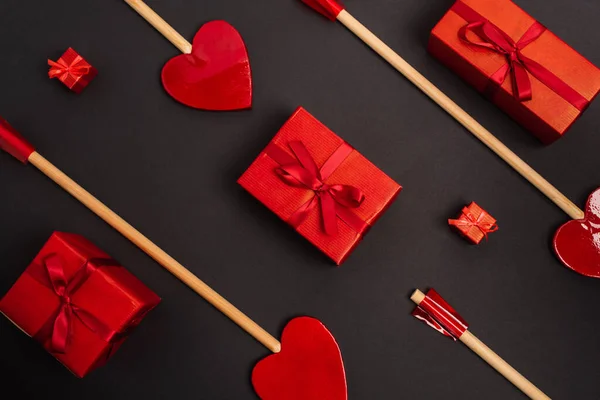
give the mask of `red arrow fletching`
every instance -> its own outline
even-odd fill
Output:
[[[13,156],[23,163],[26,164],[31,154],[35,151],[34,147],[30,144],[6,121],[0,117],[0,148]]]
[[[335,21],[340,12],[344,10],[344,6],[338,2],[334,0],[302,0],[304,3],[329,19]]]

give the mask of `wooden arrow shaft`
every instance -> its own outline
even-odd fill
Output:
[[[573,219],[584,219],[584,212],[506,146],[465,111],[382,41],[351,15],[344,10],[337,16],[338,20],[402,74],[426,94],[501,158],[538,189]]]
[[[141,0],[124,0],[128,4],[175,46],[184,54],[190,54],[192,50],[192,45],[171,26],[161,17],[146,4]]]
[[[468,347],[485,361],[498,372],[524,393],[532,399],[537,400],[550,400],[550,398],[509,364],[482,342],[467,329],[460,337],[459,340]],[[419,307],[427,296],[419,290],[415,290],[410,299]]]
[[[458,339],[468,347],[520,390],[532,399],[537,400],[550,400],[550,398],[499,356],[468,330]]]
[[[253,321],[178,262],[123,219],[62,172],[38,153],[34,152],[30,156],[28,161],[101,218],[142,250],[211,304],[275,354],[281,350],[281,343]]]

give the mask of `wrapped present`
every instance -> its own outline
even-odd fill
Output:
[[[304,109],[300,107],[285,124],[269,144],[237,182],[339,265],[345,260],[369,229],[390,205],[401,190],[400,186]]]
[[[74,92],[79,94],[97,75],[97,70],[92,66],[72,48],[69,48],[56,62],[48,59],[48,64],[50,67],[48,74],[50,78],[57,78],[70,89]]]
[[[550,143],[563,136],[596,96],[600,90],[600,70],[542,25],[509,0],[458,0],[432,31],[429,44],[430,52],[478,90],[482,92],[498,106],[545,143]]]
[[[474,201],[468,206],[463,209],[461,215],[456,219],[449,219],[448,221],[449,225],[457,229],[461,235],[474,244],[479,244],[483,238],[488,238],[489,233],[492,233],[498,230],[496,220],[478,205]]]
[[[131,332],[151,310],[160,302],[160,298],[131,274],[102,251],[81,236],[55,232],[7,294],[0,301],[0,311],[19,328],[38,342],[79,378],[107,362]]]

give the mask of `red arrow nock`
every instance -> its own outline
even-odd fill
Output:
[[[335,0],[302,0],[304,3],[329,19],[335,21],[340,12],[344,10],[344,6]]]
[[[23,163],[26,164],[31,154],[35,151],[34,147],[30,144],[11,126],[5,120],[0,117],[0,149],[9,153]]]

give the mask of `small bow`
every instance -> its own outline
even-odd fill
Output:
[[[54,317],[49,320],[47,328],[42,328],[36,336],[40,339],[44,339],[50,336],[51,340],[51,351],[64,355],[72,333],[72,323],[73,317],[78,318],[87,328],[101,336],[105,341],[110,342],[117,336],[117,332],[113,331],[105,325],[94,316],[72,302],[72,297],[76,292],[85,282],[96,268],[88,261],[79,270],[70,281],[66,280],[65,272],[62,260],[59,256],[53,254],[44,259],[44,266],[48,276],[50,285],[56,295],[59,297],[61,304]]]
[[[48,73],[50,78],[58,78],[62,81],[69,79],[76,80],[89,73],[91,68],[89,65],[81,65],[81,63],[85,61],[81,56],[77,55],[74,60],[70,63],[65,62],[63,58],[61,58],[56,62],[48,59],[48,65],[51,67]]]
[[[469,44],[485,48],[504,55],[507,60],[507,64],[503,65],[499,70],[492,75],[490,79],[498,85],[502,85],[510,73],[512,79],[514,95],[520,102],[528,101],[532,99],[532,88],[529,73],[532,73],[535,77],[539,74],[544,75],[547,70],[539,64],[531,59],[523,55],[522,50],[528,45],[540,37],[540,36],[546,29],[544,26],[536,22],[517,43],[509,36],[487,20],[470,23],[460,29],[459,34],[460,39]],[[485,41],[483,42],[473,41],[466,36],[470,30]]]
[[[290,217],[289,222],[292,226],[298,227],[319,202],[320,203],[322,219],[325,232],[329,235],[338,235],[337,218],[340,208],[359,208],[365,198],[364,193],[359,189],[349,185],[330,185],[323,182],[326,178],[326,172],[332,173],[331,166],[327,163],[319,170],[314,160],[301,141],[292,141],[289,145],[299,162],[282,165],[276,168],[276,172],[282,180],[291,186],[305,188],[313,191],[316,194]]]
[[[484,223],[483,220],[487,214],[485,211],[482,211],[478,218],[475,217],[469,208],[465,207],[463,210],[463,214],[460,219],[456,220],[452,219],[448,221],[450,225],[461,227],[475,227],[479,229],[483,234],[487,241],[488,238],[488,234],[498,231],[498,225],[495,223]]]

